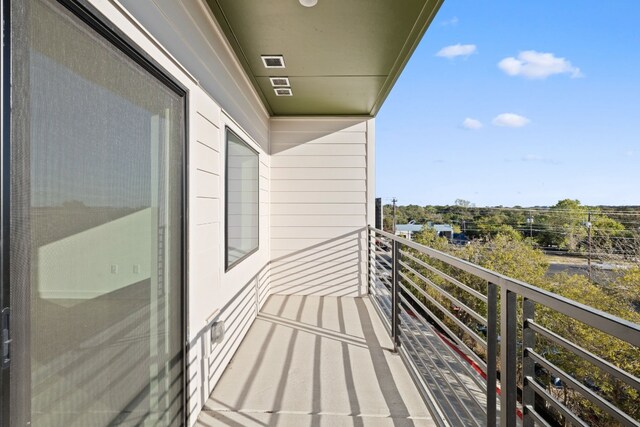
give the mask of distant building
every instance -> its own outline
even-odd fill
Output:
[[[408,238],[406,239],[412,240],[412,236],[413,234],[421,232],[423,228],[423,224],[416,224],[414,220],[407,224],[396,224],[396,230],[395,234],[401,237]]]
[[[450,241],[452,241],[454,232],[452,226],[448,224],[434,224],[429,222],[425,225],[420,224],[416,224],[415,221],[411,221],[407,224],[396,224],[396,235],[412,240],[413,235],[422,231],[424,226],[434,230],[438,235],[446,238]]]
[[[439,236],[447,238],[450,241],[452,241],[454,232],[452,226],[448,224],[434,224],[428,223],[429,227],[434,229],[438,235]]]

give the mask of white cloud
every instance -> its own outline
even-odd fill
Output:
[[[479,120],[471,118],[465,118],[462,124],[462,125],[465,129],[476,130],[477,130],[483,127],[483,125]]]
[[[454,16],[454,17],[448,20],[443,21],[441,24],[443,26],[455,26],[458,24],[459,20],[457,16]]]
[[[629,157],[634,157],[635,155],[635,151],[633,150],[627,150],[625,153],[626,156]]]
[[[579,68],[575,67],[567,59],[557,57],[552,53],[547,53],[530,50],[521,52],[517,58],[511,57],[505,58],[498,63],[498,67],[507,74],[511,76],[521,76],[531,79],[544,79],[552,75],[559,74],[568,74],[572,78],[584,77]]]
[[[502,113],[495,117],[492,122],[495,126],[507,127],[516,128],[522,127],[530,123],[530,119],[513,113]]]
[[[470,44],[463,45],[459,44],[443,47],[435,56],[448,58],[450,59],[461,56],[467,57],[472,54],[476,52],[477,48],[476,45]]]

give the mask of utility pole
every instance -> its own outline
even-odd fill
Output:
[[[588,215],[588,219],[586,224],[588,231],[588,275],[590,282],[592,278],[591,254],[592,250],[591,230],[592,228],[591,217],[591,213],[589,210]]]
[[[396,204],[397,200],[394,196],[394,198],[392,198],[393,209],[392,216],[392,232],[395,236],[396,232]]]
[[[532,238],[532,230],[533,220],[534,222],[532,215],[530,211],[529,216],[527,219],[527,223],[529,224],[530,232],[530,238]]]

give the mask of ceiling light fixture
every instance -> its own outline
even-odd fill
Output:
[[[316,5],[318,1],[319,0],[299,0],[300,4],[305,7],[312,7]]]

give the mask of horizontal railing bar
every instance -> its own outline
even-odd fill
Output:
[[[458,280],[450,276],[436,268],[421,260],[415,257],[411,254],[405,251],[399,251],[404,255],[410,258],[415,262],[428,269],[442,278],[456,286],[464,290],[468,293],[486,303],[487,303],[487,297],[481,293]]]
[[[634,345],[640,347],[640,325],[628,321],[596,309],[526,283],[508,277],[439,251],[393,235],[383,231],[375,229],[376,232],[382,236],[395,240],[406,246],[465,271],[513,292],[552,309]]]
[[[408,291],[404,285],[400,284],[401,288],[405,290],[406,294],[415,302],[419,305],[422,310],[429,315],[434,322],[449,334],[450,338],[462,349],[465,354],[471,358],[486,372],[487,370],[487,364],[461,340],[446,324],[436,317],[434,313],[430,310],[412,293]],[[400,295],[403,299],[402,295]]]
[[[390,286],[389,279],[385,277],[381,274],[376,275],[378,276],[372,277],[370,278],[373,280],[379,280],[382,282],[386,282],[388,286],[389,284]],[[376,286],[378,286],[377,283]]]
[[[373,290],[377,288],[376,282],[376,278],[372,277],[370,277],[369,280],[369,284]]]
[[[412,272],[420,278],[424,282],[431,286],[431,288],[437,292],[441,295],[448,299],[456,305],[461,308],[471,316],[478,322],[486,326],[487,324],[487,320],[468,306],[440,287],[432,281],[418,272],[410,266],[400,260],[399,264]]]
[[[526,351],[529,357],[549,371],[552,372],[564,382],[573,388],[579,390],[583,397],[590,401],[615,418],[626,426],[640,426],[640,424],[625,413],[611,404],[600,396],[596,394],[576,380],[568,374],[528,347]]]
[[[405,313],[414,326],[415,326],[419,329],[418,324],[428,329],[433,330],[433,326],[428,324],[428,323],[423,317],[420,313],[415,313],[415,320],[405,308]],[[480,377],[473,377],[472,380],[480,387],[486,386],[484,379]],[[412,309],[411,305],[407,299],[400,295],[401,301],[407,309]],[[470,396],[472,395],[466,385],[462,384],[463,386]],[[481,365],[484,363],[480,358],[479,364],[486,373],[486,369]],[[444,360],[444,362],[450,367],[449,361]],[[472,351],[465,346],[463,347],[470,352]],[[430,342],[429,347],[435,350]],[[455,353],[455,358],[458,359],[459,355]],[[457,376],[456,372],[451,371],[453,375]],[[442,341],[442,337],[436,337],[439,339]],[[447,348],[449,346],[443,342],[443,343]],[[416,336],[412,331],[412,335],[415,337]],[[425,337],[424,333],[420,331],[424,337]],[[467,363],[466,361],[462,363]]]
[[[390,263],[382,257],[380,257],[377,255],[374,257],[377,262],[381,261],[387,266],[391,269],[392,269],[392,267]]]
[[[578,426],[585,427],[589,427],[585,422],[578,417],[563,404],[550,394],[543,388],[531,377],[527,376],[525,379],[525,387],[528,386],[530,387],[547,402],[567,418],[569,418],[573,424]]]
[[[375,270],[380,273],[384,273],[386,272],[387,274],[391,273],[379,260],[377,257],[375,257],[370,260],[374,263]]]
[[[411,334],[418,343],[418,344],[422,349],[427,357],[433,362],[433,360],[426,349],[421,341],[415,333],[408,326],[403,329],[410,331]],[[467,406],[463,403],[458,394],[454,392],[453,395],[460,405],[463,408],[470,419],[474,419],[473,415],[472,415]],[[407,313],[406,313],[409,320],[415,327],[416,325],[415,320]],[[446,395],[440,386],[439,381],[435,381],[438,387],[444,395]],[[404,301],[405,306],[411,307],[410,306],[404,297],[401,296],[401,300],[405,300]],[[468,389],[464,384],[460,383],[460,385],[464,387],[468,395],[471,396]],[[412,347],[416,350],[415,346],[408,340],[407,340]],[[425,366],[424,362],[422,366]]]
[[[377,253],[383,253],[388,255],[391,256],[391,249],[387,250],[386,250],[383,248],[374,246],[374,247],[372,250]]]
[[[375,237],[374,238],[374,243],[377,244],[383,245],[389,248],[391,248],[391,245],[388,243],[379,238]]]
[[[536,423],[541,425],[544,427],[551,427],[551,425],[538,414],[534,409],[534,408],[527,404],[526,408],[528,412],[532,417],[535,421]]]
[[[376,270],[380,272],[383,272],[390,273],[392,272],[388,269],[380,262],[381,258],[376,257],[372,257],[371,260],[376,263]],[[386,264],[387,266],[389,265],[387,264]]]
[[[386,283],[391,287],[391,280],[390,278],[385,276],[385,274],[381,274],[380,270],[375,270],[379,273],[377,277],[379,278]]]
[[[640,379],[615,366],[609,362],[590,352],[575,344],[554,332],[538,324],[530,319],[526,319],[526,325],[539,334],[570,351],[610,374],[614,377],[623,381],[640,391]]]
[[[375,297],[370,299],[374,300],[373,301],[373,305],[381,319],[383,320],[382,322],[388,334],[391,334],[391,327],[389,321],[384,313],[384,311],[380,305],[379,301]]]
[[[479,336],[465,324],[456,317],[448,310],[445,308],[431,296],[418,287],[412,280],[407,277],[404,273],[400,272],[400,276],[401,276],[406,280],[426,298],[433,304],[445,315],[450,319],[459,327],[465,332],[471,336],[474,340],[486,350],[487,348],[487,343]],[[406,292],[411,293],[408,289],[403,286]]]
[[[439,381],[435,379],[433,374],[427,366],[425,361],[421,358],[412,357],[409,351],[410,350],[417,354],[417,349],[413,342],[406,336],[401,336],[402,344],[399,349],[400,354],[404,353],[414,374],[424,383],[424,392],[428,393],[437,409],[437,413],[442,417],[438,419],[434,418],[434,421],[438,422],[438,424],[443,423],[448,427],[450,427],[452,422],[459,422],[460,421],[455,412],[456,419],[453,420],[443,414],[437,400],[447,399],[447,395],[441,386]],[[436,384],[436,389],[434,390],[427,386],[425,382],[425,376],[421,371],[418,362],[431,379],[432,382]]]
[[[401,346],[397,351],[406,367],[423,400],[426,404],[434,422],[436,427],[452,427],[437,403],[438,399],[434,396],[432,391],[427,386],[424,378],[418,371],[417,364],[407,351],[405,346]]]
[[[371,288],[373,295],[380,296],[381,298],[385,296],[384,294],[383,296],[383,291],[386,291],[386,289],[375,284],[373,284]]]

